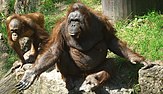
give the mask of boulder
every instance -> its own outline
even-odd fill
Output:
[[[21,79],[23,74],[25,70],[31,67],[30,63],[29,65],[25,64],[23,67],[15,69],[14,71],[7,76],[1,79],[0,82],[1,86],[0,87],[0,94],[127,94],[140,93],[140,92],[134,90],[133,87],[136,84],[138,84],[138,79],[141,89],[141,93],[143,94],[162,94],[163,86],[163,66],[157,65],[158,64],[148,67],[144,68],[140,68],[143,66],[135,65],[125,62],[124,62],[117,65],[115,64],[116,65],[115,70],[116,72],[114,76],[107,82],[101,87],[94,91],[82,92],[82,93],[78,91],[84,80],[83,78],[78,79],[80,80],[75,81],[75,86],[76,86],[73,90],[68,92],[68,91],[65,87],[65,83],[62,79],[60,72],[58,72],[56,68],[53,67],[45,72],[42,73],[39,78],[35,80],[32,86],[26,90],[22,91],[18,91],[15,87],[15,86],[20,79]],[[138,77],[139,74],[139,79]]]
[[[82,93],[83,94],[132,94],[134,91],[133,87],[132,89],[133,84],[136,84],[137,82],[137,76],[138,70],[137,65],[133,65],[125,62],[120,65],[122,66],[121,68],[117,68],[115,71],[117,70],[118,71],[114,73],[116,74],[105,84],[101,87],[99,88],[95,91],[82,92]],[[82,84],[84,80],[84,78],[80,78],[80,79],[74,82],[76,87],[72,90],[68,92],[68,91],[65,87],[65,82],[62,80],[60,72],[57,71],[57,69],[53,68],[52,69],[45,72],[40,75],[39,79],[35,80],[34,84],[28,89],[23,92],[25,94],[81,94],[81,92],[78,91]],[[118,65],[114,64],[116,65],[114,66],[120,66]],[[129,75],[132,77],[128,77]],[[130,75],[131,74],[132,74],[134,75]]]
[[[24,94],[68,94],[68,92],[66,88],[65,87],[65,82],[62,81],[64,80],[62,80],[60,72],[56,72],[58,71],[55,69],[51,70],[53,71],[48,71],[41,74],[38,80],[35,80],[34,84],[28,89],[24,91]]]
[[[144,94],[163,94],[163,66],[157,65],[154,66],[146,69],[142,68],[139,70],[139,82],[141,89],[141,93]]]

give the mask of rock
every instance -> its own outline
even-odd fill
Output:
[[[153,65],[155,66],[146,69],[142,68],[139,70],[139,82],[141,89],[141,93],[144,94],[163,94],[163,66],[157,65]]]
[[[131,94],[135,91],[134,90],[130,88],[130,89],[123,87],[125,88],[120,88],[120,85],[118,88],[113,88],[112,84],[114,82],[115,81],[111,81],[113,82],[111,83],[108,83],[103,86],[97,90],[95,91],[91,91],[87,92],[79,93],[80,92],[76,90],[79,88],[76,88],[68,93],[68,91],[65,87],[65,82],[62,80],[61,75],[58,71],[57,73],[57,69],[55,69],[49,72],[45,72],[40,75],[39,79],[34,82],[34,83],[29,89],[25,90],[23,94]],[[84,80],[83,79],[79,79],[81,80],[77,80],[79,81],[75,83],[79,85],[77,85],[75,86],[80,87],[80,83]],[[116,83],[117,83],[119,82],[115,82]],[[118,86],[116,86],[114,85],[116,87]]]
[[[32,86],[28,89],[21,92],[23,94],[81,94],[79,91],[78,91],[81,85],[84,80],[83,78],[78,79],[80,80],[75,81],[75,85],[76,87],[72,90],[68,92],[68,91],[65,87],[65,82],[62,80],[60,72],[56,71],[58,70],[53,68],[52,69],[45,72],[41,74],[39,78],[35,80],[35,81]],[[131,71],[131,69],[133,73],[137,73],[137,69],[133,69],[135,68],[135,65],[130,64],[122,63],[122,68],[117,69],[118,71],[115,76],[100,88],[95,91],[83,92],[82,94],[128,94],[132,94],[134,90],[132,88],[133,84],[135,84],[133,80],[133,78],[136,79],[138,78],[134,76],[133,77],[132,79],[128,77],[128,75]],[[23,73],[26,69],[27,67],[31,68],[29,66],[25,67],[26,65],[26,63],[23,67],[15,69],[15,71],[10,74],[6,77],[0,80],[0,84],[5,86],[1,87],[0,88],[0,94],[18,94],[21,93],[17,91],[15,87],[15,86],[17,83],[22,77]],[[15,65],[14,63],[13,66]],[[7,93],[4,93],[5,92]]]
[[[68,94],[68,92],[66,88],[65,87],[65,82],[63,82],[63,80],[61,78],[61,74],[58,72],[57,71],[55,68],[54,70],[47,72],[42,73],[39,78],[39,79],[35,81],[33,85],[28,89],[24,91],[24,94]]]
[[[144,94],[162,94],[163,92],[163,66],[161,66],[157,65],[146,68],[141,68],[136,65],[131,64],[126,62],[121,62],[121,66],[120,64],[117,65],[122,67],[116,67],[117,72],[115,74],[112,78],[101,87],[94,91],[84,92],[82,92],[82,93],[78,91],[84,80],[85,79],[81,78],[78,80],[74,82],[76,87],[72,90],[68,92],[68,91],[65,87],[65,82],[62,80],[60,72],[59,72],[53,67],[45,72],[42,73],[38,79],[36,79],[32,86],[26,90],[19,92],[17,90],[15,87],[15,86],[20,79],[22,78],[23,72],[29,68],[32,65],[26,64],[22,67],[15,69],[15,71],[6,77],[0,80],[0,85],[1,83],[0,90],[0,94],[47,94],[132,94],[136,91],[133,89],[133,85],[138,84],[138,78],[141,89],[141,93]],[[138,76],[138,69],[139,71],[139,79]]]
[[[4,44],[3,40],[0,40],[0,53],[4,53],[7,52],[8,48],[6,45],[7,44]]]
[[[53,69],[55,70],[45,72],[41,74],[38,80],[35,80],[34,84],[28,89],[24,91],[24,94],[81,94],[81,92],[78,91],[84,79],[82,78],[81,78],[77,81],[74,82],[76,87],[72,90],[68,92],[68,91],[65,87],[65,82],[62,80],[60,72],[57,72],[57,69]],[[116,74],[114,77],[115,78],[110,80],[100,88],[94,91],[84,92],[82,92],[82,94],[133,94],[134,90],[132,89],[132,85],[136,83],[134,82],[129,82],[134,80],[133,79],[133,78],[129,78],[128,75],[131,70],[133,71],[131,72],[137,73],[138,71],[138,69],[134,69],[135,65],[129,64],[129,65],[125,63],[121,65],[124,66],[119,70],[118,68],[117,70],[121,71],[117,73]],[[136,79],[138,78],[133,75],[134,79]]]

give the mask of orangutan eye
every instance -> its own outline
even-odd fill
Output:
[[[80,20],[78,19],[71,19],[71,21],[80,22]]]
[[[11,31],[11,33],[17,32],[19,30],[17,29],[13,29],[9,31]]]

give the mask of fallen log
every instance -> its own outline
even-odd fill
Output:
[[[18,91],[15,87],[15,86],[17,83],[17,81],[15,77],[16,75],[16,73],[13,73],[7,76],[8,77],[3,77],[0,81],[0,94],[20,94],[22,93]]]

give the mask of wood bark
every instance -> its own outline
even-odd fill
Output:
[[[3,14],[8,15],[9,13],[9,4],[10,0],[0,0],[0,13],[5,13]]]
[[[34,12],[35,11],[38,4],[39,0],[15,0],[15,4],[14,7],[15,13],[19,14],[20,13],[25,13]]]

